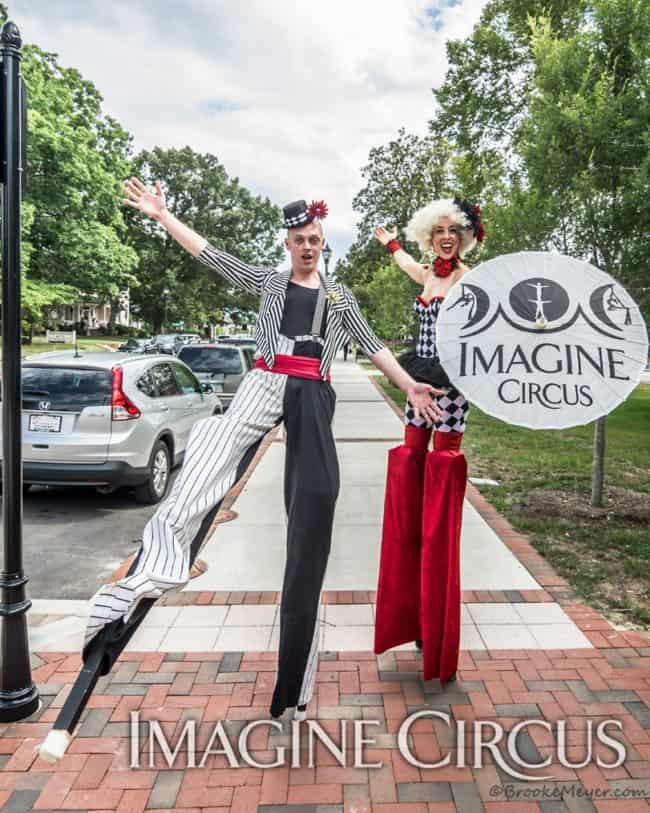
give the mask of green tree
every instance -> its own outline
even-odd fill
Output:
[[[454,151],[460,186],[467,196],[481,201],[488,235],[482,254],[485,259],[507,251],[552,247],[562,249],[567,230],[564,224],[557,225],[557,209],[532,186],[520,150],[521,130],[527,120],[534,84],[535,62],[531,22],[541,11],[536,0],[491,0],[484,8],[480,20],[468,38],[447,43],[449,66],[444,83],[435,92],[437,107],[436,116],[430,123],[431,132],[448,139]],[[561,37],[575,29],[585,12],[585,0],[548,0],[542,7],[554,36]]]
[[[277,236],[282,223],[280,210],[267,199],[252,194],[234,178],[230,178],[215,155],[195,153],[189,146],[181,149],[156,149],[139,153],[134,162],[134,172],[148,185],[161,180],[171,212],[220,248],[248,262],[274,266],[283,253]],[[180,247],[154,222],[129,211],[129,244],[139,257],[138,284],[132,291],[132,300],[142,316],[159,330],[163,319],[163,288],[169,288],[168,323],[180,320],[199,326],[207,321],[215,324],[218,311],[229,310],[234,312],[256,310],[257,304],[254,298],[231,286],[221,277],[199,263]]]
[[[468,38],[447,42],[448,69],[444,83],[434,93],[439,106],[431,123],[431,131],[447,138],[456,150],[476,160],[475,173],[480,176],[481,165],[488,166],[494,161],[501,162],[512,169],[518,162],[515,146],[519,129],[527,114],[534,66],[530,21],[541,13],[545,15],[554,34],[560,37],[571,31],[584,16],[585,0],[546,0],[542,6],[535,0],[490,0],[483,10],[480,20]]]
[[[23,330],[23,335],[28,335],[31,339],[35,326],[41,324],[47,311],[56,305],[72,301],[77,294],[76,289],[63,283],[48,283],[41,280],[33,280],[26,274],[34,247],[26,238],[30,232],[34,217],[34,205],[23,201],[21,213],[21,229],[23,237],[21,256],[21,295]]]
[[[422,137],[407,133],[403,128],[398,131],[398,137],[387,144],[371,149],[367,163],[361,171],[366,184],[353,200],[353,208],[362,215],[358,228],[362,239],[371,237],[373,228],[379,223],[390,223],[402,230],[414,211],[431,199],[449,194],[453,189],[452,159],[451,149],[445,140],[427,135]]]
[[[372,236],[374,227],[380,223],[397,227],[403,238],[403,231],[412,214],[429,200],[453,194],[454,188],[454,169],[451,149],[445,140],[431,135],[417,136],[400,129],[397,138],[384,145],[371,149],[367,163],[362,169],[362,176],[366,183],[353,200],[353,207],[361,216],[358,226],[358,237],[346,256],[336,267],[337,278],[349,285],[359,297],[362,304],[369,306],[365,286],[385,263],[385,250]],[[417,246],[411,246],[412,250],[417,254]]]
[[[32,206],[32,215],[25,235],[27,264],[25,271],[30,284],[25,286],[25,305],[32,314],[31,294],[37,292],[42,301],[51,286],[69,285],[83,293],[114,302],[122,288],[135,281],[136,254],[124,241],[126,230],[120,203],[120,182],[129,170],[130,137],[117,122],[104,114],[101,107],[102,99],[97,89],[74,69],[60,66],[54,54],[47,53],[32,44],[24,47],[23,71],[28,93],[28,160],[26,204]]]
[[[371,280],[363,287],[365,308],[372,326],[377,333],[385,339],[393,343],[411,339],[415,334],[416,326],[412,306],[414,298],[418,292],[418,286],[392,262],[388,262],[384,256],[384,264],[376,270]]]
[[[470,37],[448,43],[449,68],[444,83],[435,93],[439,108],[430,130],[449,139],[456,154],[456,168],[464,188],[483,201],[488,231],[484,257],[510,250],[552,248],[596,261],[627,285],[647,309],[647,262],[643,236],[647,231],[647,210],[638,206],[648,188],[647,92],[648,80],[648,0],[550,0],[541,7],[531,0],[490,0]],[[597,218],[601,224],[611,216],[619,222],[594,251],[593,224]],[[614,210],[609,204],[612,183],[627,194],[618,196]],[[623,225],[625,236],[622,241],[617,225]]]
[[[100,98],[90,83],[84,82],[76,71],[64,71],[57,64],[55,55],[45,53],[33,45],[23,47],[22,71],[28,94],[27,167],[27,189],[22,208],[22,300],[24,328],[27,332],[42,321],[44,311],[56,304],[70,300],[78,295],[77,287],[89,290],[97,280],[84,277],[87,271],[117,277],[121,274],[128,276],[136,261],[135,255],[119,244],[116,234],[125,227],[119,216],[114,229],[105,228],[98,234],[98,224],[93,222],[92,207],[98,191],[104,197],[110,194],[105,175],[97,177],[91,161],[86,164],[89,146],[97,139],[93,158],[108,168],[113,159],[123,160],[129,139],[117,124],[100,115]],[[109,226],[120,209],[114,199],[109,205],[112,214],[104,207],[100,223]],[[88,176],[74,189],[70,169],[83,167]],[[101,259],[90,255],[93,239],[106,259],[100,269]],[[8,19],[7,5],[0,2],[0,26]],[[65,214],[57,208],[57,197],[67,201]],[[118,284],[109,282],[108,291],[117,291]],[[115,175],[112,185],[114,191],[117,180]],[[83,202],[75,199],[83,195]]]
[[[647,209],[650,131],[650,102],[646,93],[650,60],[650,5],[647,0],[593,0],[588,18],[571,34],[562,38],[554,36],[549,20],[543,17],[533,25],[534,85],[528,118],[522,128],[521,151],[528,169],[531,186],[554,201],[569,230],[568,251],[591,261],[629,287],[646,306],[649,300],[650,261],[645,248],[650,237],[650,215]],[[604,468],[605,428],[603,419],[595,427],[592,505],[602,505]]]
[[[535,72],[528,117],[522,127],[520,149],[532,188],[554,202],[558,219],[568,223],[567,249],[603,269],[640,294],[650,278],[650,262],[645,247],[650,236],[650,214],[647,209],[650,131],[650,101],[647,94],[650,58],[650,2],[646,0],[593,0],[582,25],[564,38],[556,38],[546,17],[532,24]]]

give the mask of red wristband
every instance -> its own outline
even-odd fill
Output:
[[[391,239],[386,245],[386,249],[389,253],[393,254],[397,251],[402,249],[401,245],[397,239]]]

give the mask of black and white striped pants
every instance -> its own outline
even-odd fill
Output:
[[[234,484],[239,464],[248,450],[282,419],[285,425],[286,449],[284,496],[288,518],[287,558],[282,589],[278,675],[270,712],[276,717],[287,707],[305,704],[311,699],[317,669],[320,595],[330,548],[335,504],[339,488],[339,469],[331,426],[336,397],[330,384],[319,380],[307,380],[255,369],[245,376],[226,415],[199,420],[192,429],[183,465],[170,493],[144,528],[142,548],[134,567],[125,578],[101,588],[94,598],[86,633],[87,644],[107,623],[129,615],[142,598],[159,598],[168,590],[182,587],[189,579],[190,551],[205,517]]]

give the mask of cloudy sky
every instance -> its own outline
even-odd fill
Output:
[[[24,40],[58,53],[62,64],[77,67],[103,94],[106,111],[118,119],[134,136],[136,148],[189,146],[216,154],[230,175],[238,176],[247,187],[280,205],[299,198],[325,198],[330,208],[326,234],[338,258],[354,239],[357,217],[351,201],[362,185],[360,171],[371,147],[388,142],[402,125],[412,132],[424,133],[435,108],[431,88],[440,84],[446,71],[445,41],[466,36],[478,19],[485,0],[328,0],[322,4],[275,0],[8,0],[10,14],[19,26]]]

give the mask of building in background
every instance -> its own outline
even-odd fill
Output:
[[[119,309],[113,320],[111,303],[103,302],[93,295],[83,296],[76,302],[57,305],[52,307],[49,312],[49,321],[54,325],[60,325],[71,326],[83,324],[87,332],[91,333],[107,327],[111,323],[124,327],[129,327],[140,329],[144,323],[131,310],[129,289],[127,288],[119,296]]]

